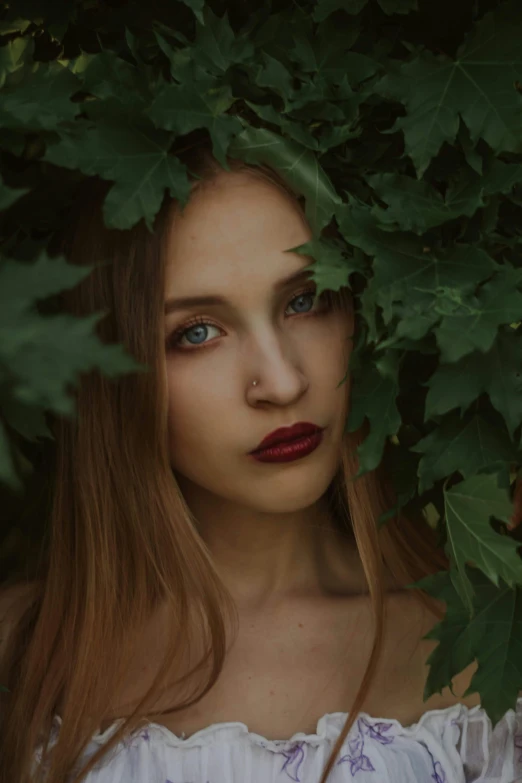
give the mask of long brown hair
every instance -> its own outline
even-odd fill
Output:
[[[96,331],[105,343],[121,343],[147,370],[112,379],[95,370],[83,376],[76,392],[77,419],[55,418],[52,424],[55,438],[52,502],[42,553],[28,588],[30,599],[10,637],[0,671],[10,693],[1,695],[4,707],[0,716],[0,765],[2,783],[61,782],[74,773],[73,783],[79,783],[95,764],[129,733],[168,711],[150,712],[170,672],[178,671],[197,634],[205,633],[206,652],[180,681],[211,668],[186,699],[168,710],[169,714],[200,701],[215,684],[222,670],[228,646],[227,627],[237,627],[236,606],[220,579],[171,470],[167,444],[167,399],[163,329],[166,238],[177,203],[166,195],[150,233],[143,220],[127,232],[104,227],[101,207],[109,184],[90,179],[76,201],[56,247],[74,264],[97,264],[94,270],[82,283],[62,296],[65,309],[78,316],[105,311]],[[378,530],[377,519],[396,503],[392,483],[382,467],[353,481],[358,469],[356,450],[369,430],[366,423],[359,431],[345,435],[338,473],[327,494],[338,525],[355,540],[367,580],[374,621],[374,642],[363,680],[320,780],[325,783],[344,741],[364,703],[381,657],[386,624],[386,607],[383,565],[387,566],[400,588],[449,565],[423,515],[416,518],[399,513]],[[109,712],[111,699],[124,681],[134,642],[155,608],[166,603],[170,621],[165,657],[152,685],[133,712],[81,770],[76,768],[83,750]],[[206,143],[177,153],[191,173],[191,192],[223,171]],[[297,198],[277,172],[265,165],[253,166],[228,157],[229,168],[262,177],[285,190],[304,215],[302,198]],[[35,771],[32,750],[50,734],[58,705],[62,721],[57,742]],[[414,593],[439,620],[443,617],[442,607],[419,589]],[[340,306],[350,306],[350,291],[342,289],[335,298]]]

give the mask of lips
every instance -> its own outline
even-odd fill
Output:
[[[252,453],[274,446],[281,443],[285,443],[299,439],[313,434],[324,429],[314,424],[306,422],[299,422],[289,427],[280,428],[268,434],[254,450]]]

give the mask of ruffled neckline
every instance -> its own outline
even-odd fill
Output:
[[[336,740],[344,725],[349,713],[345,712],[324,713],[318,720],[315,733],[296,732],[290,739],[272,740],[250,730],[246,724],[238,721],[215,723],[196,731],[189,737],[179,736],[162,724],[151,722],[135,730],[121,741],[114,747],[127,746],[137,740],[158,741],[165,745],[177,748],[199,747],[247,737],[250,742],[268,749],[278,750],[283,746],[298,743],[317,745],[327,740]],[[421,731],[425,722],[437,716],[441,717],[444,723],[455,722],[462,718],[468,719],[480,713],[491,725],[491,720],[480,704],[470,708],[460,703],[444,708],[427,710],[417,722],[404,727],[398,719],[372,716],[365,712],[360,712],[349,734],[359,731],[360,720],[374,732],[379,733],[392,731],[393,734],[414,735]],[[123,717],[119,718],[103,731],[95,733],[91,738],[92,743],[103,745],[111,738],[124,721]],[[59,733],[63,720],[56,713],[53,717],[53,734]],[[507,714],[522,712],[522,695],[516,701],[516,710],[510,709]]]

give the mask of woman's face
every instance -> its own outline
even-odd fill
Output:
[[[308,242],[313,236],[290,199],[275,186],[240,172],[223,172],[215,182],[195,194],[182,215],[174,217],[169,238],[166,289],[167,312],[165,322],[169,423],[169,447],[172,467],[183,491],[203,493],[225,509],[228,503],[264,513],[296,512],[315,503],[326,491],[337,470],[347,410],[348,382],[337,388],[346,373],[353,327],[352,313],[329,311],[315,298],[313,280],[303,280],[282,286],[281,281],[312,263],[314,259],[284,250]],[[322,444],[310,455],[289,463],[261,463],[248,455],[270,431],[305,420],[325,428]],[[171,299],[207,296],[222,297],[222,304],[191,305],[173,309]]]

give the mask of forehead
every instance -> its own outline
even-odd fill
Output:
[[[185,275],[190,268],[202,266],[206,268],[222,264],[234,267],[265,258],[267,262],[276,255],[290,261],[289,256],[284,254],[284,250],[308,241],[312,234],[297,204],[276,185],[243,172],[222,172],[215,181],[205,184],[193,194],[183,213],[174,214],[169,233],[167,266],[171,275]]]

